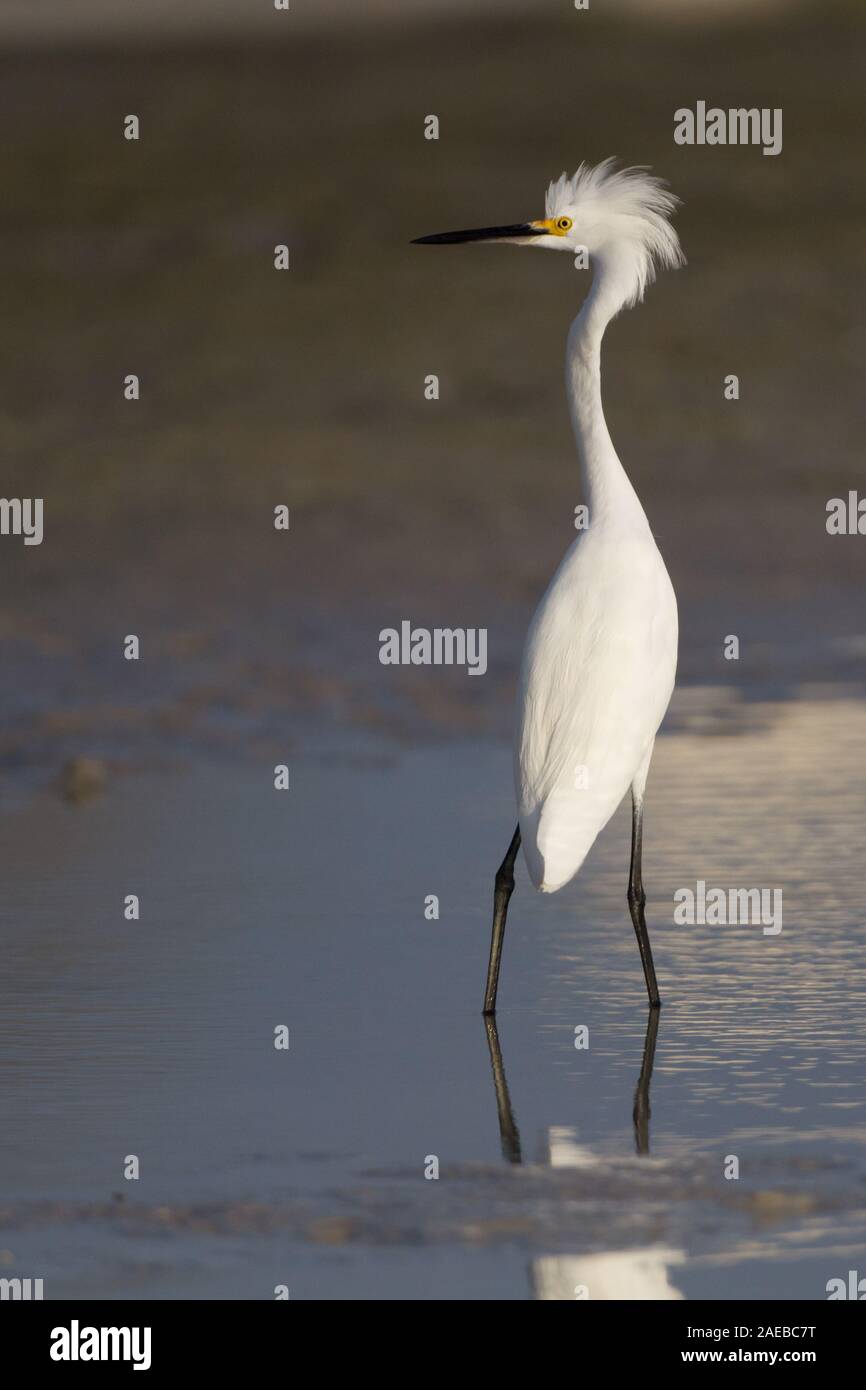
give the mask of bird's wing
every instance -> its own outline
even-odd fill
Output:
[[[618,806],[650,748],[672,691],[676,657],[676,607],[669,579],[654,544],[616,548],[587,545],[589,537],[567,555],[536,614],[528,636],[521,679],[515,773],[525,854],[535,886],[552,892],[574,876],[597,835]]]

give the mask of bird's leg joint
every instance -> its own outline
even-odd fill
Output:
[[[500,893],[505,892],[509,897],[513,891],[515,884],[513,868],[510,864],[503,864],[497,871],[495,878],[495,892]]]

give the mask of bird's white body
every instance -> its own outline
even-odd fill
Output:
[[[665,714],[674,685],[677,650],[677,605],[671,583],[639,503],[632,517],[600,522],[580,535],[567,552],[532,621],[524,653],[519,690],[515,774],[522,842],[531,880],[540,891],[554,892],[576,875],[589,849],[632,785],[641,796],[656,733]]]

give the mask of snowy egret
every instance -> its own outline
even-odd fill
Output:
[[[617,170],[611,158],[594,168],[582,165],[571,178],[564,174],[548,187],[544,220],[420,237],[420,243],[504,242],[562,251],[587,259],[593,273],[590,290],[568,334],[565,383],[580,462],[589,523],[568,549],[531,622],[522,660],[514,763],[519,822],[495,880],[493,929],[483,1013],[494,1014],[508,904],[514,887],[514,863],[521,842],[531,881],[540,892],[556,892],[575,877],[593,843],[630,788],[632,796],[632,836],[628,899],[651,1007],[660,1003],[645,915],[642,858],[644,792],[656,735],[673,692],[677,655],[677,607],[673,588],[640,502],[615,451],[603,416],[599,349],[606,326],[621,309],[639,302],[658,267],[675,267],[685,261],[670,218],[678,203],[662,181],[642,169]]]

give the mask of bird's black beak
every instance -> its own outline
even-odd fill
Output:
[[[458,244],[472,242],[486,242],[500,240],[519,242],[548,234],[550,228],[540,223],[524,223],[504,226],[453,231],[416,238],[410,244]]]

